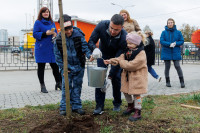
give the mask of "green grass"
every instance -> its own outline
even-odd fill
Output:
[[[100,129],[100,133],[113,133],[112,128],[113,130],[113,126],[105,126]]]
[[[164,132],[169,133],[173,132],[177,133],[192,132],[200,132],[200,116],[199,118],[200,111],[195,109],[180,107],[182,103],[190,105],[199,106],[200,104],[200,92],[195,94],[175,95],[165,96],[167,95],[151,96],[147,96],[142,99],[142,120],[135,122],[130,122],[128,119],[129,116],[122,116],[122,112],[127,108],[127,104],[125,100],[123,100],[120,112],[112,112],[113,106],[112,99],[106,99],[105,104],[105,113],[102,115],[95,116],[94,119],[97,124],[100,125],[100,133],[116,133],[120,132],[124,133],[135,132]],[[31,123],[31,125],[35,125],[46,123],[45,119],[50,118],[54,116],[59,113],[59,103],[57,104],[50,104],[42,106],[41,105],[37,106],[26,106],[25,108],[15,109],[0,110],[0,127],[0,132],[7,132],[5,131],[14,132],[25,132],[23,133],[29,132],[30,128],[27,123]],[[85,109],[87,114],[92,114],[95,107],[95,101],[82,101],[83,109]],[[28,117],[36,118],[34,121]],[[1,125],[6,125],[6,127],[2,126]]]
[[[200,94],[189,94],[185,95],[181,95],[180,98],[176,99],[175,102],[182,103],[195,103],[199,105],[200,105]]]
[[[0,113],[0,120],[6,119],[15,120],[22,120],[25,115],[25,112],[23,110],[19,109],[12,108],[10,109],[2,110]]]
[[[148,97],[144,97],[144,99],[142,101],[142,108],[144,109],[148,109],[146,110],[150,109],[153,109],[156,105],[154,101],[154,98],[150,96],[146,96]]]
[[[25,108],[33,110],[41,110],[48,111],[55,110],[59,108],[59,103],[55,104],[49,104],[45,105],[41,106],[43,105],[35,106],[31,106],[29,105],[25,106]]]

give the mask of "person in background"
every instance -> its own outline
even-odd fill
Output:
[[[175,68],[176,69],[180,80],[181,88],[183,88],[185,87],[183,73],[179,63],[182,58],[181,57],[181,50],[180,46],[182,46],[184,42],[184,39],[182,35],[181,31],[177,30],[176,27],[174,19],[170,18],[167,21],[167,26],[166,24],[165,29],[162,33],[160,39],[160,44],[162,45],[161,56],[161,60],[164,60],[165,64],[165,71],[166,85],[167,87],[171,87],[170,80],[169,72],[171,64],[171,60],[173,61]]]
[[[103,59],[97,59],[97,63],[98,67],[106,67],[108,66],[104,64],[103,60],[104,59],[108,59],[120,56],[126,48],[127,44],[126,43],[126,36],[127,32],[123,29],[123,26],[124,20],[122,16],[118,14],[116,14],[112,16],[111,20],[105,20],[98,23],[91,35],[88,44],[89,46],[92,51],[96,48],[96,44],[100,38],[99,48],[102,53],[102,57]],[[108,78],[111,79],[114,101],[113,99],[113,104],[114,106],[113,111],[120,111],[120,107],[122,102],[121,98],[121,94],[120,90],[121,86],[121,70],[119,66],[111,66],[111,70],[109,72]],[[96,107],[94,111],[93,112],[94,115],[102,114],[104,112],[105,92],[101,91],[103,89],[99,88],[95,88],[95,95]]]
[[[144,48],[147,58],[147,63],[148,71],[154,78],[158,80],[159,83],[161,81],[162,77],[158,75],[152,67],[152,65],[155,65],[155,43],[152,37],[153,33],[151,31],[147,30],[145,32],[148,42],[147,40],[147,44]]]
[[[42,7],[39,12],[37,20],[35,22],[33,30],[33,36],[36,40],[35,47],[35,59],[38,66],[37,73],[41,87],[41,92],[44,93],[48,93],[47,89],[46,88],[44,80],[44,76],[45,64],[48,63],[49,63],[53,71],[53,74],[56,82],[55,89],[56,91],[58,88],[61,89],[61,76],[59,72],[59,69],[56,63],[55,62],[55,56],[53,52],[53,48],[54,44],[52,42],[52,38],[55,37],[56,37],[57,33],[55,25],[52,19],[51,14],[48,8],[46,7]]]
[[[70,103],[72,108],[72,112],[78,113],[79,114],[84,116],[85,112],[82,108],[82,103],[80,98],[81,94],[83,79],[85,67],[85,60],[86,62],[85,56],[90,59],[92,58],[90,49],[89,49],[86,41],[84,36],[85,36],[83,32],[78,28],[77,27],[73,27],[72,21],[70,16],[66,14],[63,15],[64,19],[64,24],[66,40],[68,65],[68,75],[70,94]],[[64,65],[63,59],[63,55],[62,42],[61,33],[59,33],[59,34],[56,38],[54,47],[54,51],[56,58],[56,62],[58,65],[62,75],[62,96],[60,104],[60,115],[66,115],[66,102],[65,87],[64,72],[63,63]],[[58,21],[60,24],[60,19]]]
[[[129,33],[126,37],[127,43],[127,50],[117,58],[112,58],[109,60],[104,60],[104,63],[107,64],[118,65],[118,63],[123,70],[121,74],[121,92],[123,92],[126,100],[128,104],[128,108],[123,112],[123,115],[129,115],[133,112],[135,113],[131,116],[129,118],[130,121],[136,121],[141,119],[141,115],[142,103],[141,94],[143,94],[147,93],[148,80],[148,76],[146,60],[146,55],[143,46],[141,33],[138,34],[134,33]]]
[[[130,16],[128,12],[129,11],[122,9],[124,10],[121,10],[119,14],[124,18],[124,23],[123,27],[128,33],[133,32],[141,31],[140,27],[137,22],[136,20],[130,18]]]

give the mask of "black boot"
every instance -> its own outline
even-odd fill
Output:
[[[170,78],[168,77],[166,77],[166,85],[167,87],[171,87],[170,80]]]
[[[185,88],[184,80],[183,77],[179,77],[181,86],[181,88]]]
[[[59,88],[61,91],[62,89],[62,83],[61,82],[57,82],[55,86],[55,90],[57,90]]]
[[[44,83],[42,84],[41,85],[41,92],[44,93],[48,93],[48,90],[47,92],[46,87]]]

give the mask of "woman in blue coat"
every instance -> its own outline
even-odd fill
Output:
[[[179,63],[181,59],[181,50],[180,46],[183,45],[184,41],[183,37],[181,32],[176,29],[175,21],[171,18],[170,17],[167,21],[167,26],[165,26],[165,30],[162,33],[160,38],[160,42],[162,46],[161,56],[161,60],[164,60],[165,64],[165,69],[166,85],[167,87],[171,87],[169,73],[170,68],[171,64],[171,60],[173,60],[174,64],[175,67],[179,76],[180,81],[181,85],[181,88],[184,88],[185,86],[184,82],[183,73]]]
[[[33,36],[36,40],[35,47],[35,59],[38,66],[37,72],[39,80],[41,87],[41,92],[44,93],[48,93],[48,91],[46,89],[44,81],[44,75],[45,65],[46,63],[50,63],[51,69],[52,67],[54,77],[56,81],[55,89],[60,88],[61,90],[61,76],[59,72],[59,69],[56,63],[55,62],[55,56],[53,51],[53,47],[52,38],[55,37],[56,37],[57,33],[55,25],[51,17],[51,15],[49,9],[46,7],[42,7],[44,8],[41,8],[36,21],[34,25],[33,32]]]

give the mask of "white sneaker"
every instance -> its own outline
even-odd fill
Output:
[[[160,76],[157,78],[158,82],[161,82],[162,77]]]

